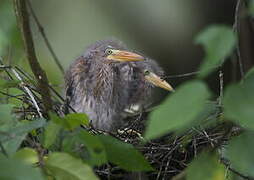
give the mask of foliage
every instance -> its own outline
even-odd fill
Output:
[[[44,179],[39,169],[38,168],[34,168],[30,165],[26,164],[27,163],[20,161],[22,160],[17,160],[13,158],[7,158],[2,156],[4,155],[0,155],[0,165],[1,169],[0,174],[0,179],[9,179],[28,180],[32,180],[36,179],[38,180],[42,180]]]
[[[247,3],[249,3],[249,7],[248,5],[249,9],[248,7],[249,13],[252,17],[253,15],[254,17],[254,1],[252,0],[251,0]]]
[[[118,140],[111,137],[107,136],[100,135],[99,138],[102,142],[103,146],[104,145],[108,160],[124,169],[128,170],[129,171],[149,171],[153,170],[153,169],[141,154],[134,148],[130,144],[124,143]]]
[[[203,31],[199,34],[195,41],[198,44],[204,45],[204,49],[206,54],[204,58],[203,62],[200,67],[200,72],[199,77],[204,77],[206,76],[213,71],[222,64],[227,57],[231,54],[234,49],[236,42],[236,37],[233,32],[231,28],[224,25],[215,25],[208,27]]]
[[[218,158],[216,155],[207,153],[202,153],[195,159],[187,169],[187,180],[195,180],[199,179],[206,180],[224,180],[225,174],[225,167],[221,164],[219,163]],[[200,167],[202,167],[202,171],[200,168]],[[199,171],[196,170],[200,169]]]
[[[210,93],[208,89],[204,83],[200,81],[191,81],[184,84],[177,89],[175,93],[171,96],[156,110],[151,114],[151,120],[147,129],[146,133],[146,137],[149,138],[153,137],[157,137],[170,131],[179,129],[192,122],[196,119],[198,115],[202,110],[206,103],[206,100],[210,97]]]
[[[253,154],[254,150],[253,135],[254,135],[253,132],[245,132],[245,133],[234,139],[229,143],[226,154],[232,164],[232,168],[233,167],[237,169],[241,172],[245,174],[250,176],[254,176],[253,167],[253,160],[254,162]],[[240,151],[240,155],[239,153]]]
[[[54,177],[58,180],[87,180],[96,180],[97,178],[93,173],[91,167],[85,164],[79,159],[77,159],[66,153],[56,152],[51,154],[50,154],[48,158],[46,160],[45,165],[50,175]]]
[[[253,109],[254,105],[254,98],[253,94],[254,90],[254,73],[250,73],[246,74],[248,75],[246,79],[241,83],[235,84],[231,84],[226,90],[224,99],[225,111],[225,118],[232,120],[241,125],[245,128],[252,129],[253,131],[254,127],[253,121],[254,113]]]

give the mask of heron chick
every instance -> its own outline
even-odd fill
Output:
[[[124,44],[116,40],[104,40],[102,41],[98,41],[87,48],[83,55],[79,56],[70,66],[65,75],[65,90],[67,102],[76,112],[87,114],[93,127],[104,131],[115,131],[121,127],[124,116],[124,111],[135,104],[142,105],[150,98],[153,85],[161,87],[168,90],[173,90],[169,84],[158,76],[154,70],[161,68],[153,61],[149,60],[141,55],[128,50]]]

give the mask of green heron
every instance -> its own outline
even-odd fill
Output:
[[[152,94],[153,86],[158,86],[170,91],[174,89],[165,81],[160,78],[162,71],[156,62],[136,53],[129,51],[124,44],[117,40],[103,40],[95,43],[88,47],[85,52],[72,63],[66,73],[65,78],[65,82],[67,103],[77,112],[86,113],[90,120],[92,126],[97,129],[105,131],[115,131],[122,126],[122,121],[130,111],[138,111],[145,108]]]

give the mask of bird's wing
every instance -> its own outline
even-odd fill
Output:
[[[65,89],[66,103],[69,105],[74,103],[75,105],[75,101],[78,95],[76,94],[77,90],[81,90],[80,88],[81,82],[82,84],[89,70],[89,67],[90,65],[88,60],[83,57],[85,56],[80,56],[72,63],[67,71],[66,70],[65,77]]]

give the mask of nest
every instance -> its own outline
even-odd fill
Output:
[[[135,132],[140,132],[144,127],[139,125],[143,123],[133,123],[126,128],[133,130],[134,134],[129,131],[124,131],[111,135],[120,140],[134,145],[147,159],[156,171],[137,173],[133,173],[127,172],[117,166],[110,164],[95,168],[95,171],[101,179],[123,179],[124,176],[127,179],[169,179],[183,172],[183,171],[191,161],[191,160],[197,156],[199,152],[209,148],[216,149],[225,143],[228,139],[224,124],[214,124],[212,128],[203,128],[200,124],[195,127],[190,128],[180,134],[176,134],[172,133],[155,140],[149,141],[145,143],[141,143],[140,135]],[[35,82],[33,77],[17,67],[4,66],[3,63],[0,67],[5,73],[3,75],[6,80],[15,80],[19,81],[17,88],[23,93],[14,96],[6,91],[7,92],[0,91],[0,93],[10,98],[13,98],[22,102],[22,106],[14,110],[16,115],[20,117],[20,119],[26,119],[31,120],[35,118],[43,116],[42,100],[40,94],[36,88]],[[51,85],[50,88],[54,104],[52,111],[53,111],[60,115],[64,114],[63,108],[65,105],[65,100]],[[28,137],[29,139],[23,145],[32,147],[37,146],[37,148],[43,149],[35,137]],[[147,120],[147,112],[135,118],[136,122],[141,122]],[[217,110],[215,116],[220,116],[220,109]],[[95,133],[99,133],[101,132],[89,129]],[[43,153],[47,153],[46,149]]]

